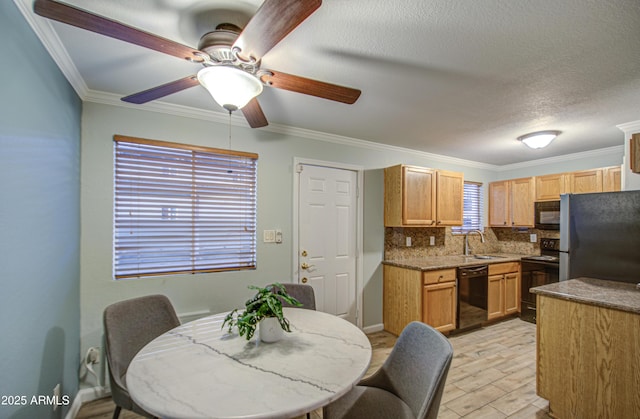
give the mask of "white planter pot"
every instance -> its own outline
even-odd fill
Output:
[[[261,320],[259,326],[259,336],[261,341],[268,343],[276,342],[280,340],[284,337],[284,331],[279,323],[277,318],[273,317],[268,317]]]

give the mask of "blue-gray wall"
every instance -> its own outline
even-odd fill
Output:
[[[54,413],[52,406],[31,404],[33,395],[53,396],[53,387],[60,382],[62,393],[73,401],[78,389],[80,311],[79,307],[80,171],[80,135],[81,101],[43,47],[13,2],[0,0],[0,123],[0,396],[26,396],[26,405],[0,406],[0,418],[63,418],[70,406],[59,407]]]

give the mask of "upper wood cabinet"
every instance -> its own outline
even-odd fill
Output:
[[[589,170],[569,172],[566,173],[536,176],[535,181],[536,201],[546,201],[559,200],[561,194],[568,193],[576,194],[618,191],[621,189],[621,173],[620,166],[607,167]]]
[[[498,182],[493,182],[489,184],[489,226],[508,226],[510,223],[510,194],[509,181],[500,181]]]
[[[398,165],[385,169],[384,216],[385,226],[441,226],[462,225],[464,179],[462,173],[443,171],[407,165]]]
[[[511,216],[512,226],[523,226],[525,227],[534,226],[534,193],[535,187],[533,178],[523,178],[519,179],[511,180]]]
[[[489,225],[495,227],[534,227],[534,208],[533,204],[535,187],[533,178],[522,178],[489,183]]]
[[[595,169],[593,170],[588,170],[572,172],[568,173],[568,191],[573,194],[588,193],[595,193],[603,191],[602,174],[602,169]]]
[[[539,176],[535,176],[535,185],[536,201],[543,201],[558,200],[560,199],[560,195],[568,192],[566,177],[564,173],[560,174],[556,174]]]
[[[621,190],[621,166],[615,166],[603,168],[603,192],[613,192]]]
[[[464,178],[463,173],[439,170],[436,173],[436,226],[457,226],[462,225],[463,217],[464,191]]]

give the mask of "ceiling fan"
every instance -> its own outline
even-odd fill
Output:
[[[221,106],[230,112],[241,109],[250,126],[256,128],[269,125],[257,99],[264,85],[353,105],[361,94],[360,90],[310,79],[273,70],[261,68],[261,58],[316,10],[321,6],[321,0],[266,0],[243,29],[231,24],[220,24],[212,31],[202,36],[197,49],[192,48],[73,6],[53,0],[36,0],[34,4],[35,13],[47,18],[177,57],[203,66],[197,75],[193,75],[124,97],[123,101],[138,104],[146,103],[200,84],[204,86]]]

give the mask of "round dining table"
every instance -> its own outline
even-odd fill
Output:
[[[160,418],[287,418],[299,416],[330,403],[349,391],[366,373],[372,354],[370,342],[364,333],[353,324],[336,316],[318,311],[295,308],[284,308],[284,314],[291,324],[291,333],[286,333],[280,341],[272,343],[260,342],[257,331],[251,341],[238,335],[236,329],[231,333],[222,325],[226,313],[205,317],[179,326],[163,334],[146,345],[133,359],[126,374],[126,385],[133,400],[146,411]]]

